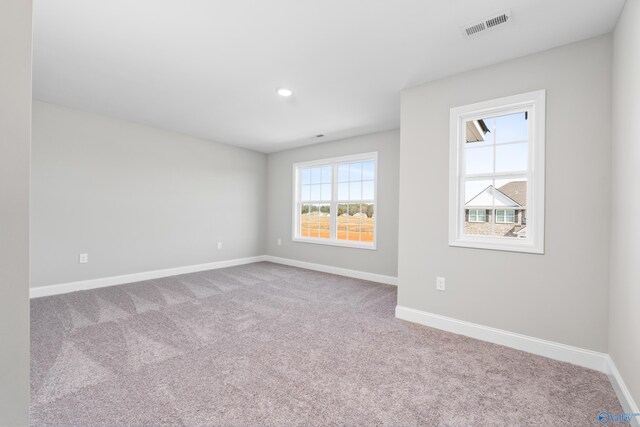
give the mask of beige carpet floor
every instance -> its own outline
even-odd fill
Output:
[[[255,264],[36,299],[31,301],[31,414],[33,426],[190,426],[596,426],[599,411],[623,412],[605,375],[579,367],[395,319],[396,289],[390,286],[269,263]]]

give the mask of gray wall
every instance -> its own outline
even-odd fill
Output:
[[[395,130],[304,147],[268,155],[268,193],[269,197],[267,239],[267,250],[269,255],[390,276],[397,276],[398,219],[399,131]],[[292,241],[292,212],[293,200],[292,163],[374,151],[378,151],[378,198],[377,251],[323,245]],[[282,238],[282,246],[277,245],[277,238]]]
[[[640,29],[640,0],[627,0],[626,4],[613,37],[613,147],[612,151],[611,220],[610,307],[609,351],[636,403],[640,404],[640,311],[640,224],[640,199],[637,194],[640,187]]]
[[[183,266],[265,254],[264,233],[266,222],[266,155],[251,151],[40,102],[34,102],[33,119],[31,250],[31,287]],[[78,264],[79,253],[89,253],[89,264]],[[216,249],[219,241],[223,243],[222,250]]]
[[[31,16],[32,4],[30,0],[3,0],[0,4],[0,201],[0,426],[28,426],[29,396],[29,298],[28,292],[29,274],[29,167],[31,122]]]
[[[469,72],[406,90],[402,93],[399,260],[399,305],[597,351],[607,352],[608,316],[608,285],[610,158],[610,107],[611,37],[604,36]],[[453,107],[539,89],[547,89],[546,130],[546,238],[544,255],[448,247],[448,228],[449,110]],[[435,291],[435,276],[446,276],[447,292]]]

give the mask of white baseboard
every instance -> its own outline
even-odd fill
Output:
[[[396,310],[397,318],[481,340],[505,346],[595,370],[606,373],[608,355],[606,354],[519,334],[439,315],[397,305]]]
[[[531,353],[595,370],[607,374],[614,390],[622,406],[624,413],[639,414],[640,411],[611,357],[607,354],[528,336],[490,327],[397,305],[396,310],[396,318],[435,328]],[[640,416],[633,416],[630,425],[640,427]]]
[[[30,288],[30,298],[35,298],[77,291],[130,283],[190,273],[223,268],[265,261],[265,255],[234,259],[194,265],[158,270],[94,279],[65,283],[35,287]]]
[[[317,271],[349,277],[391,285],[397,286],[398,282],[397,277],[390,276],[348,269],[301,261],[267,255],[265,261],[291,266],[301,268]]]
[[[607,359],[607,374],[615,392],[622,405],[624,413],[638,414],[640,411],[625,383],[612,358],[608,354]],[[636,427],[640,427],[640,417],[632,417],[631,424]]]
[[[247,264],[265,261],[324,272],[393,285],[397,285],[397,278],[395,277],[340,268],[323,265],[264,255],[256,256],[208,263],[158,270],[101,278],[73,282],[42,286],[30,288],[30,298],[35,298],[97,288],[117,285],[197,272]]]

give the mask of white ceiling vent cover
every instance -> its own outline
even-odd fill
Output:
[[[467,38],[471,37],[483,32],[503,25],[510,21],[511,17],[511,12],[509,9],[498,14],[473,23],[466,26],[462,29],[463,35]]]

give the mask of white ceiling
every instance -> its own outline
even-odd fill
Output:
[[[399,127],[400,90],[416,84],[612,31],[625,0],[214,0],[34,0],[34,95],[37,99],[266,152]],[[460,27],[509,8],[513,19],[504,28],[469,39],[462,38]],[[280,98],[274,91],[283,85],[295,91],[291,99]],[[326,134],[321,140],[313,137],[317,134]]]

